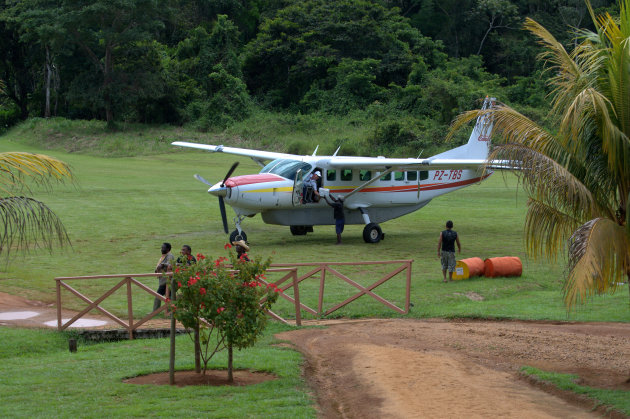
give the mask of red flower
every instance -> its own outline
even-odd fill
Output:
[[[244,253],[238,258],[242,261],[247,261],[248,256],[246,255],[248,254]]]
[[[175,273],[179,273],[180,272],[180,268],[178,266],[175,270]]]
[[[171,299],[170,301],[170,298],[166,298],[166,303],[170,303]]]
[[[181,281],[178,281],[178,287],[181,288],[182,286],[182,285]]]
[[[217,309],[217,313],[219,314],[225,310],[225,307],[220,307]]]
[[[192,260],[193,256],[191,255],[187,255],[187,259],[190,260]]]
[[[200,293],[201,295],[205,295],[206,293],[206,289],[202,287],[201,289],[200,287]]]
[[[198,260],[202,260],[206,258],[203,254],[199,253],[196,256]]]
[[[224,249],[226,249],[226,250],[231,248],[233,246],[229,243],[227,243],[224,245]]]

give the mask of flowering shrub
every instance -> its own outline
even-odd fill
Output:
[[[175,318],[199,337],[199,343],[195,343],[195,350],[199,352],[204,364],[203,373],[207,368],[207,364],[214,354],[223,349],[228,348],[228,380],[232,379],[232,347],[242,349],[253,345],[265,328],[267,317],[264,312],[277,300],[279,289],[273,284],[267,284],[264,274],[270,263],[270,258],[263,262],[260,258],[249,260],[248,256],[237,258],[230,245],[226,245],[230,257],[220,257],[214,261],[201,254],[197,254],[197,263],[177,267],[174,272],[174,280],[177,287],[176,298],[171,304]]]

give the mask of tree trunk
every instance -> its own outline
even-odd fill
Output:
[[[233,348],[231,343],[228,343],[228,383],[233,383]]]
[[[175,382],[175,351],[176,347],[175,343],[176,331],[176,320],[173,314],[171,307],[167,307],[170,312],[171,321],[170,324],[170,345],[169,368],[169,384],[174,386]],[[170,285],[172,290],[175,290],[175,281],[171,276],[171,283]],[[171,298],[173,302],[176,298],[175,292],[173,292]]]
[[[194,334],[194,346],[195,368],[195,372],[200,374],[201,370],[201,351],[200,340],[199,327],[199,323],[197,323],[195,327]],[[205,372],[205,367],[204,369],[204,374]]]
[[[104,95],[103,97],[105,105],[105,112],[106,120],[108,124],[113,122],[112,97],[109,90],[112,79],[113,60],[112,55],[112,47],[107,45],[105,56],[104,75],[103,87]]]
[[[44,118],[50,118],[51,114],[50,109],[50,101],[51,79],[51,61],[49,48],[50,47],[46,46],[46,52],[45,75],[45,103]]]

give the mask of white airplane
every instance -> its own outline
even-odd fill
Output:
[[[241,226],[243,219],[260,213],[265,224],[288,225],[293,235],[303,235],[313,231],[313,225],[334,225],[333,212],[323,197],[328,194],[343,199],[346,224],[366,224],[362,235],[366,243],[378,243],[384,236],[379,223],[413,212],[427,205],[433,198],[479,182],[491,175],[493,171],[485,167],[489,151],[492,122],[489,116],[482,116],[477,119],[468,143],[429,158],[397,158],[337,156],[339,149],[331,156],[316,156],[317,148],[312,155],[303,156],[258,150],[176,141],[173,145],[249,157],[264,168],[257,174],[230,177],[239,162],[234,164],[220,183],[212,184],[196,174],[195,178],[209,185],[208,193],[218,196],[225,234],[228,230],[224,200],[232,207],[236,214],[234,221],[236,228],[230,235],[230,241],[248,238]],[[322,175],[318,183],[322,197],[318,202],[304,203],[302,182],[314,171],[320,171]],[[482,109],[494,105],[494,99],[485,98]]]

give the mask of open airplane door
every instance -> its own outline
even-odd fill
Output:
[[[293,206],[300,205],[301,203],[301,194],[303,182],[302,177],[302,170],[300,169],[296,172],[293,184],[292,199],[292,204]]]

